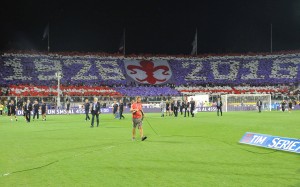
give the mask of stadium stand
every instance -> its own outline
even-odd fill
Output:
[[[183,94],[190,94],[203,93],[208,94],[217,93],[221,94],[232,93],[238,94],[249,93],[289,93],[288,85],[298,84],[300,80],[299,68],[300,64],[300,54],[286,54],[239,56],[219,56],[197,57],[146,57],[134,56],[125,58],[121,56],[101,56],[86,54],[70,54],[66,53],[56,54],[12,53],[5,53],[0,56],[0,66],[1,70],[0,75],[0,83],[2,95],[29,96],[48,96],[57,95],[56,87],[57,83],[56,72],[62,72],[61,87],[62,94],[67,94],[71,96],[89,96],[93,95],[118,96],[131,96],[135,95],[148,96],[159,96],[166,95],[173,96]]]
[[[119,92],[126,96],[128,96],[133,97],[137,95],[146,96],[176,96],[181,95],[179,94],[181,93],[176,90],[166,86],[160,87],[152,86],[148,87],[144,86],[139,86],[137,87],[116,87],[115,89]]]
[[[234,87],[226,86],[210,86],[206,87],[200,86],[189,86],[187,87],[181,86],[175,88],[183,94],[191,95],[198,94],[211,94],[215,93],[222,94],[259,94],[257,93],[266,94],[283,94],[288,93],[289,90],[287,86],[232,86]]]
[[[71,86],[61,86],[60,89],[63,95],[69,94],[67,95],[72,96],[92,96],[96,95],[101,96],[122,96],[120,93],[109,87],[105,86],[73,86],[69,85]],[[9,87],[10,89],[10,95],[15,96],[40,96],[38,97],[56,96],[57,94],[57,86],[39,86],[21,85],[15,86],[17,85],[13,85]]]

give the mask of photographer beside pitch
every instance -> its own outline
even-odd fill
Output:
[[[136,102],[134,102],[131,106],[130,112],[132,113],[133,128],[132,131],[132,140],[135,140],[136,132],[137,125],[140,132],[140,136],[142,141],[143,141],[147,139],[147,137],[143,135],[142,121],[143,121],[144,114],[142,108],[141,97],[139,96],[137,97],[136,98]]]

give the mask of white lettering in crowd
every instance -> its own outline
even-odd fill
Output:
[[[70,66],[74,64],[78,64],[83,65],[83,66],[74,77],[70,78],[73,80],[94,80],[98,79],[98,77],[93,75],[88,74],[88,72],[91,68],[92,66],[91,62],[90,62],[86,60],[74,60],[68,59],[64,61],[64,64],[68,66]]]
[[[217,111],[217,107],[199,107],[195,110],[197,110],[197,112],[208,112]]]
[[[300,148],[300,141],[284,140],[285,139],[275,138],[271,141],[273,142],[267,146],[270,148],[281,149],[292,151],[298,151]],[[298,149],[297,147],[298,145]]]
[[[202,76],[201,75],[200,71],[204,69],[203,68],[202,62],[197,62],[194,61],[190,62],[183,62],[182,64],[183,68],[187,68],[185,69],[191,68],[193,69],[185,78],[186,81],[195,80],[206,80],[206,77]]]
[[[100,109],[102,113],[109,113],[109,109],[107,108],[102,108]]]
[[[115,61],[95,61],[98,69],[103,80],[114,80],[118,81],[120,80],[124,80],[126,79],[124,75],[117,62]]]
[[[222,80],[236,80],[238,72],[239,66],[239,62],[235,61],[228,61],[230,62],[224,61],[213,61],[212,63],[211,61],[212,70],[213,70],[212,72],[214,76],[215,79]],[[219,67],[223,65],[229,65],[229,73],[227,74],[223,74],[218,70],[222,70]]]
[[[56,112],[56,114],[64,114],[65,112],[66,111],[62,109],[58,109]]]
[[[32,78],[33,77],[25,76],[23,74],[23,64],[21,63],[21,59],[17,58],[13,58],[15,59],[9,59],[4,61],[4,66],[11,67],[12,67],[13,72],[14,74],[4,78],[4,80],[31,80]]]
[[[244,63],[242,67],[245,69],[249,69],[249,73],[244,75],[244,73],[241,77],[241,79],[245,80],[254,79],[263,79],[266,77],[263,75],[258,76],[257,72],[258,74],[259,61],[249,61],[251,62]]]
[[[285,78],[288,79],[293,79],[297,78],[298,68],[299,63],[300,65],[300,59],[296,58],[298,59],[288,59],[284,60],[280,59],[277,59],[273,61],[272,72],[271,70],[270,78],[279,79]],[[287,67],[282,67],[283,65]],[[287,73],[285,73],[281,72],[283,71]]]
[[[23,115],[23,111],[22,110],[18,110],[17,113],[17,115]]]
[[[259,144],[263,144],[264,142],[267,138],[266,136],[262,136],[254,135],[250,143]]]
[[[47,110],[47,114],[50,114],[48,115],[52,114],[56,114],[55,110]]]
[[[37,60],[36,58],[33,62],[37,71],[39,81],[40,80],[54,80],[56,79],[55,74],[55,72],[62,72],[62,67],[60,61],[58,60],[39,58]],[[49,73],[49,72],[54,72],[50,74]]]

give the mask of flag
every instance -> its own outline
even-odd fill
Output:
[[[193,49],[192,47],[191,55],[197,55],[197,28],[196,31],[194,39],[192,43]]]
[[[43,35],[43,40],[44,40],[49,37],[49,22],[45,28]]]
[[[125,29],[124,29],[122,37],[120,42],[119,49],[119,53],[123,53],[125,56]]]

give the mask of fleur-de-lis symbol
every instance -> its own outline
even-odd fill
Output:
[[[166,77],[165,79],[158,79],[154,77],[154,72],[156,72],[158,70],[165,70],[161,73],[164,75],[169,75],[168,71],[170,70],[169,67],[160,65],[161,66],[158,66],[154,67],[154,63],[151,61],[147,60],[144,60],[140,61],[140,66],[132,65],[127,66],[127,69],[131,71],[130,74],[135,74],[138,72],[135,70],[141,70],[145,72],[147,76],[145,79],[142,79],[136,78],[137,81],[142,82],[146,81],[150,84],[156,84],[156,82],[162,82],[166,81]]]

